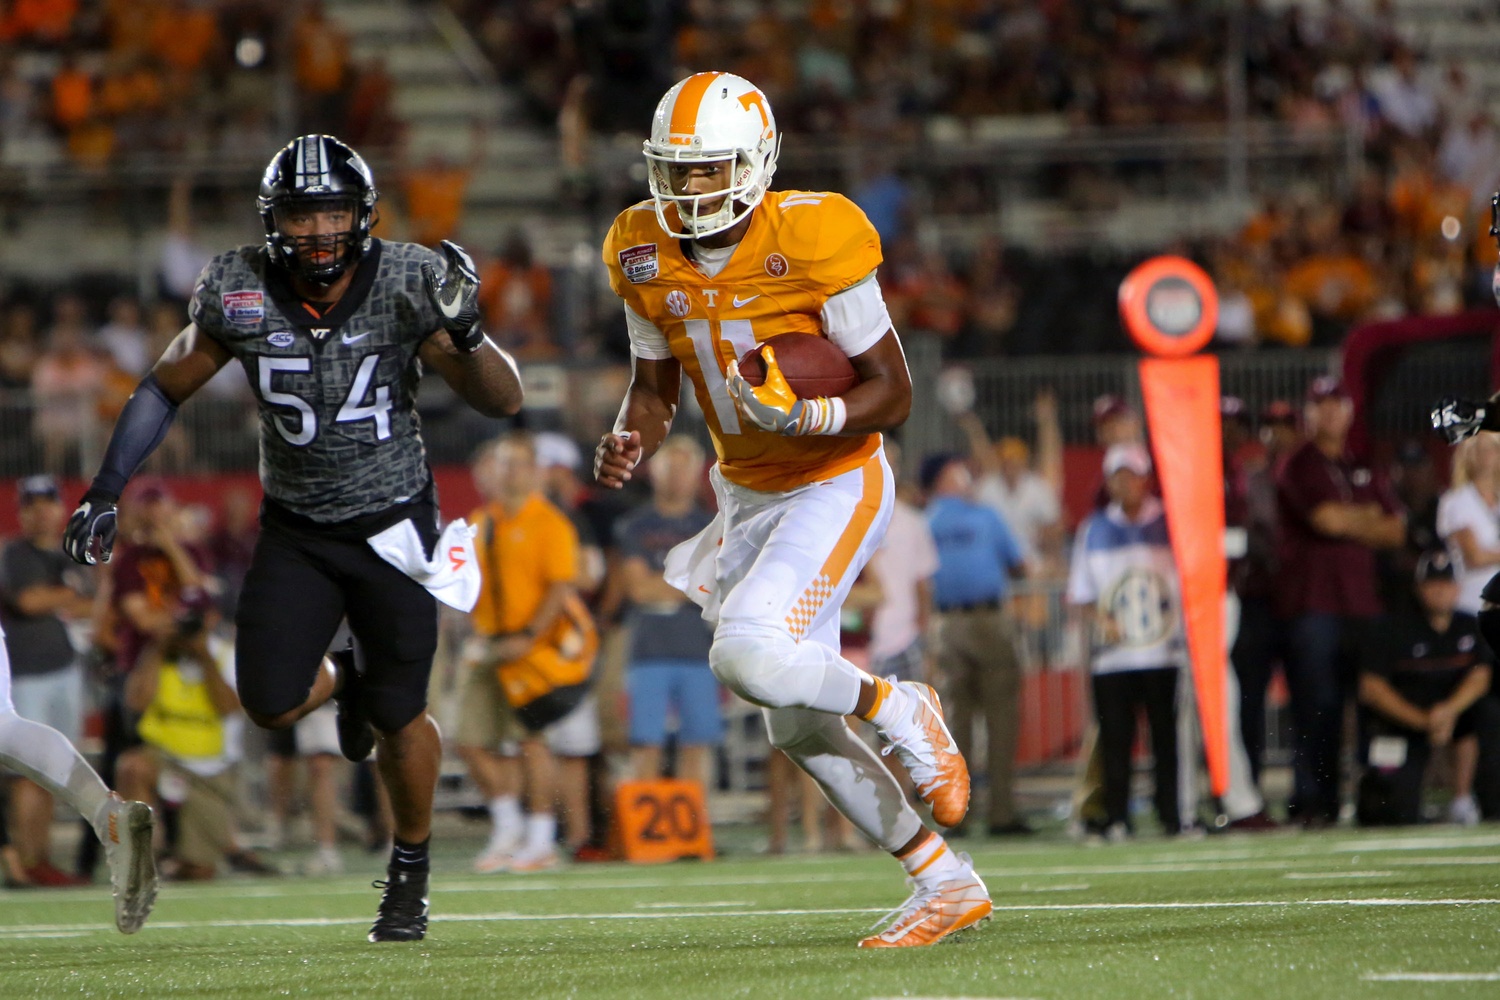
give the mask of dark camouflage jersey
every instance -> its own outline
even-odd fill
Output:
[[[263,245],[249,245],[213,258],[201,275],[189,310],[193,322],[239,360],[259,401],[260,478],[266,494],[294,512],[323,524],[386,510],[421,493],[430,478],[414,399],[421,366],[416,356],[420,344],[442,324],[426,293],[420,266],[428,260],[442,268],[442,257],[420,245],[374,240],[341,300],[320,319],[297,297],[282,269],[268,264]]]

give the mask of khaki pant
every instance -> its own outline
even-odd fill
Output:
[[[237,769],[232,768],[211,777],[200,776],[167,762],[166,766],[186,779],[189,791],[178,812],[178,837],[174,855],[181,862],[215,869],[234,846],[232,822],[237,796]]]
[[[943,612],[938,615],[937,665],[940,677],[940,694],[947,723],[972,770],[976,766],[974,724],[983,717],[987,734],[986,771],[989,789],[987,823],[991,826],[1006,826],[1017,820],[1013,794],[1015,760],[1019,727],[1020,672],[1014,624],[1004,610],[982,608],[973,610]]]

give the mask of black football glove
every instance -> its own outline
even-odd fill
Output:
[[[1484,425],[1490,408],[1488,403],[1476,403],[1450,396],[1439,400],[1430,413],[1433,428],[1441,434],[1451,446],[1484,430]]]
[[[117,531],[117,501],[101,492],[91,490],[85,494],[66,525],[62,548],[75,562],[86,565],[109,563]]]
[[[480,309],[478,299],[480,280],[472,258],[459,246],[445,239],[440,244],[440,249],[446,260],[446,272],[440,277],[436,267],[432,262],[423,263],[422,272],[429,297],[443,319],[443,325],[457,348],[462,352],[471,353],[477,352],[485,340],[480,321]]]

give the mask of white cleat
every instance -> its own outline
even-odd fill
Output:
[[[140,930],[152,910],[158,891],[158,879],[153,842],[154,816],[150,807],[143,802],[123,800],[112,794],[105,804],[101,820],[97,825],[105,850],[116,907],[116,926],[122,934],[133,934]]]

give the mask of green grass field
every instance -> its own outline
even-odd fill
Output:
[[[470,842],[438,845],[430,938],[418,946],[366,944],[364,938],[378,894],[368,886],[377,861],[361,856],[364,871],[337,878],[226,879],[212,885],[166,885],[150,925],[133,939],[116,934],[104,890],[0,892],[0,997],[406,997],[795,998],[1256,998],[1500,997],[1500,829],[1242,836],[1089,848],[1052,838],[1023,844],[965,841],[993,894],[993,920],[935,948],[862,953],[853,946],[871,923],[906,896],[898,868],[878,853],[767,858],[744,854],[709,863],[643,867],[591,864],[544,876],[476,876],[468,872]]]

